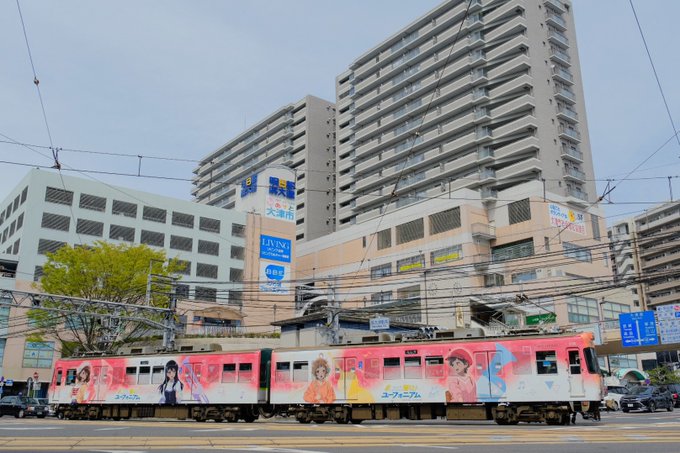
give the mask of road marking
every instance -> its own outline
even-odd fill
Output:
[[[94,430],[96,431],[107,431],[124,430],[129,429],[129,427],[112,427],[108,428],[98,428]]]
[[[14,431],[21,430],[28,430],[32,431],[41,430],[57,430],[62,428],[60,427],[42,427],[38,426],[36,427],[0,427],[0,430],[10,430]]]
[[[246,431],[256,431],[261,430],[258,428],[214,428],[210,429],[199,429],[191,430],[189,431],[196,432],[217,432]]]
[[[454,450],[459,449],[459,447],[449,446],[425,445],[427,444],[411,444],[409,445],[399,445],[400,447],[407,448],[419,447],[424,448],[441,449]]]
[[[296,449],[290,449],[271,447],[256,447],[246,449],[249,451],[264,451],[269,452],[290,453],[328,453],[323,451],[304,450]]]
[[[146,453],[149,451],[145,450],[144,451],[138,450],[93,450],[93,452],[104,453]]]

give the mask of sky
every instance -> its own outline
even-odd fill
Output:
[[[364,53],[439,4],[439,0],[244,0],[159,1],[19,0],[33,65],[27,47],[16,0],[0,0],[0,169],[3,175],[2,200],[32,167],[54,165],[50,146],[58,147],[62,173],[188,200],[191,199],[191,180],[196,162],[274,111],[309,94],[335,102],[335,78]],[[609,180],[614,189],[603,204],[608,223],[639,214],[658,204],[680,198],[680,144],[676,138],[629,0],[573,0],[590,138],[598,191],[602,195]],[[677,31],[680,0],[632,0],[675,126],[680,129],[680,35]],[[33,67],[38,79],[45,115],[33,79]]]

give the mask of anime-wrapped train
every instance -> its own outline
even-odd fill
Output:
[[[61,359],[56,364],[50,387],[50,397],[60,415],[66,418],[112,419],[148,417],[251,422],[259,417],[292,416],[302,423],[331,421],[359,423],[364,420],[401,419],[423,420],[444,417],[451,420],[494,420],[499,424],[515,424],[521,421],[566,424],[571,416],[579,412],[597,416],[602,393],[602,382],[591,333],[565,333],[556,335],[506,337],[459,340],[439,340],[369,345],[348,345],[318,348],[275,349],[229,352],[185,353]]]

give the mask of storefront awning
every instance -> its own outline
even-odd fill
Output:
[[[211,307],[203,310],[199,310],[194,312],[194,316],[205,318],[219,319],[224,320],[243,320],[243,315],[236,310],[230,308],[224,307]]]
[[[644,381],[650,377],[644,372],[640,370],[633,368],[622,368],[614,371],[613,374],[615,377],[621,380],[625,378],[627,375],[631,375],[635,380],[640,381]]]

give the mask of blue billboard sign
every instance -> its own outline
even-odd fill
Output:
[[[619,315],[619,322],[623,347],[646,346],[658,344],[658,340],[655,316],[653,311],[643,311],[645,312],[623,313]]]
[[[260,258],[289,263],[291,262],[291,240],[265,235],[261,235],[260,244]]]
[[[257,189],[257,174],[256,174],[249,177],[242,181],[241,186],[241,199],[251,193],[256,193]]]

